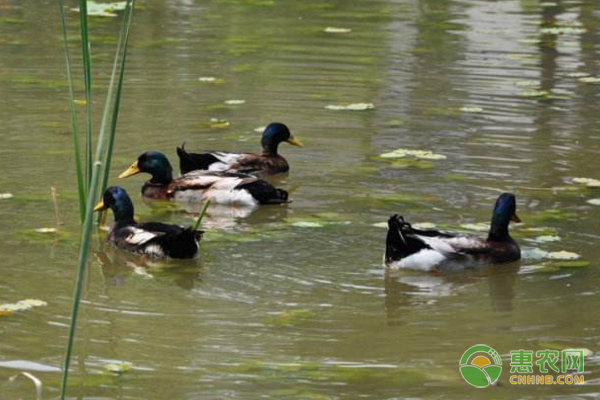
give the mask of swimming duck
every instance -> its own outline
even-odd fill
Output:
[[[203,232],[188,228],[156,222],[136,223],[134,219],[134,208],[131,200],[124,188],[113,186],[105,190],[102,200],[95,206],[94,211],[101,211],[109,208],[113,211],[115,222],[109,232],[107,240],[117,247],[132,252],[155,257],[166,257],[182,259],[187,258],[193,258],[197,253],[201,237]]]
[[[278,189],[265,181],[251,175],[222,171],[192,171],[177,178],[172,178],[172,167],[165,155],[155,151],[149,151],[142,154],[137,159],[127,170],[120,174],[118,178],[125,178],[143,172],[148,173],[153,177],[142,186],[142,195],[147,198],[180,201],[191,201],[196,202],[209,200],[214,204],[222,204],[253,207],[262,204],[280,204],[288,202],[288,193],[282,189]]]
[[[281,123],[271,123],[264,130],[261,141],[262,147],[262,154],[242,153],[216,152],[210,152],[198,154],[186,152],[183,145],[177,148],[177,153],[180,160],[180,170],[181,174],[196,170],[227,171],[231,171],[247,173],[256,173],[275,174],[289,171],[289,165],[285,158],[278,154],[278,147],[281,142],[286,142],[294,146],[303,147],[302,143],[292,136],[287,126]]]
[[[452,270],[474,268],[478,266],[510,262],[520,259],[520,249],[518,245],[509,234],[508,227],[510,221],[521,222],[516,213],[516,204],[515,195],[508,193],[503,193],[497,199],[493,212],[488,237],[484,239],[457,233],[442,232],[434,230],[421,230],[414,228],[398,214],[389,218],[384,261],[386,266],[392,268],[401,268],[421,270]]]

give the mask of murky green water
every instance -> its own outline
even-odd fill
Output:
[[[103,246],[99,236],[90,267],[74,360],[70,397],[84,399],[201,399],[600,398],[600,358],[586,358],[586,385],[577,387],[511,386],[509,380],[510,350],[579,347],[600,351],[598,244],[600,233],[599,208],[586,202],[600,196],[600,191],[571,183],[573,177],[598,178],[600,85],[591,78],[599,76],[600,10],[596,1],[499,1],[401,0],[323,1],[218,0],[202,1],[143,2],[136,14],[114,164],[114,177],[144,150],[157,149],[175,158],[174,146],[186,141],[190,149],[258,150],[259,134],[253,130],[272,121],[283,121],[308,145],[303,149],[281,146],[293,170],[278,183],[292,193],[292,205],[262,209],[245,219],[212,215],[206,222],[209,229],[199,261],[144,264],[140,259]],[[36,297],[49,305],[0,319],[0,365],[20,360],[57,368],[61,365],[69,320],[78,236],[66,85],[55,1],[0,1],[0,193],[13,193],[13,199],[0,199],[0,304]],[[521,262],[480,272],[443,275],[408,273],[385,274],[381,266],[385,229],[375,226],[394,213],[449,228],[488,221],[494,199],[502,191],[516,192],[523,224],[512,230],[528,256]],[[502,386],[487,390],[472,389],[460,376],[457,363],[464,350],[477,343],[489,344],[503,355]],[[118,19],[94,20],[95,106],[101,107]],[[431,162],[383,161],[376,156],[399,148],[434,150],[448,159]],[[590,266],[573,269],[530,256],[532,249],[577,252]],[[0,367],[0,392],[2,399],[33,398],[33,386],[6,380],[18,370]],[[134,196],[138,217],[191,224],[192,218],[174,210],[150,207]],[[54,225],[50,186],[57,186],[65,224],[58,236],[33,233],[33,229]],[[38,371],[31,369],[45,382],[45,398],[57,398],[60,373]],[[326,105],[372,102],[376,109],[365,111],[332,111]],[[133,370],[119,376],[104,373],[107,363],[130,362]],[[139,192],[141,177],[118,182],[133,194]],[[229,128],[211,128],[211,118],[229,120]],[[535,236],[560,236],[559,242],[535,243]],[[327,27],[352,29],[345,33],[325,33]],[[218,77],[222,83],[200,82],[199,77]],[[227,106],[224,100],[246,100],[243,105]]]

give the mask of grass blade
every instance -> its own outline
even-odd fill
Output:
[[[80,222],[83,222],[85,214],[85,184],[83,179],[83,175],[79,137],[77,115],[76,106],[74,100],[74,90],[70,56],[68,45],[68,33],[66,24],[65,9],[63,0],[58,0],[64,44],[64,50],[69,92],[69,98],[71,117],[71,125],[73,142],[78,193],[79,206]]]
[[[204,206],[194,226],[194,230],[198,230],[202,220],[203,219],[210,204],[210,200],[207,200],[204,204]]]
[[[113,151],[116,134],[116,128],[117,124],[125,70],[129,37],[133,11],[135,6],[135,0],[129,0],[124,14],[112,73],[111,78],[109,92],[112,96],[112,88],[114,81],[114,77],[116,73],[117,63],[120,55],[121,62],[120,67],[119,78],[116,90],[113,107],[111,124],[111,128],[104,160],[104,170],[100,192],[103,193],[107,186],[109,177]],[[107,112],[108,104],[107,101],[105,112]]]
[[[92,99],[91,84],[92,80],[91,75],[91,45],[89,40],[88,25],[87,0],[79,0],[81,41],[84,73],[86,108],[86,129],[85,152],[85,169],[86,195],[89,195],[92,173]]]
[[[89,188],[84,221],[78,259],[76,284],[73,299],[71,315],[71,321],[69,326],[68,341],[65,356],[63,374],[61,384],[61,400],[65,399],[70,363],[71,356],[74,343],[75,332],[82,292],[90,246],[90,241],[93,224],[93,213],[94,201],[97,196],[98,179],[100,174],[101,165],[100,161],[96,161],[93,165],[92,178]],[[101,142],[99,142],[98,151],[102,150]],[[97,156],[97,160],[101,157]]]

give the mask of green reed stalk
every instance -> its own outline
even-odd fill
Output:
[[[112,73],[108,100],[112,95],[113,79],[116,73],[117,63],[120,53],[121,58],[119,78],[116,91],[113,108],[111,124],[111,129],[108,141],[108,145],[104,160],[105,167],[101,184],[101,189],[100,193],[103,193],[107,186],[109,177],[116,134],[116,130],[120,105],[126,62],[132,16],[135,5],[135,0],[128,0],[128,2],[123,19]],[[122,46],[122,55],[121,53]]]
[[[83,285],[85,278],[86,266],[89,253],[91,235],[93,224],[93,216],[94,200],[97,196],[97,190],[99,177],[102,164],[100,161],[101,157],[98,153],[102,151],[101,140],[97,147],[97,154],[96,161],[93,165],[92,178],[88,195],[79,253],[76,283],[72,306],[71,319],[69,328],[67,348],[65,354],[63,374],[61,384],[61,400],[65,399],[71,356],[75,338],[74,339]]]
[[[91,73],[91,53],[88,28],[87,0],[79,0],[80,16],[80,26],[82,53],[84,68],[85,97],[86,101],[86,129],[85,152],[85,171],[86,193],[89,197],[89,192],[91,183],[92,169],[92,91],[91,84],[92,80]]]
[[[63,374],[61,384],[61,400],[65,400],[72,349],[74,345],[78,314],[82,293],[90,247],[93,224],[93,210],[95,201],[98,196],[98,189],[103,167],[102,159],[110,161],[111,157],[107,153],[112,152],[117,120],[116,116],[119,107],[125,64],[125,59],[134,0],[128,0],[128,7],[123,17],[127,21],[122,23],[119,42],[123,44],[123,55],[121,59],[121,68],[112,119],[110,138],[107,139],[106,134],[109,117],[119,55],[120,45],[118,47],[113,68],[99,132],[94,161],[92,164],[91,153],[91,64],[89,58],[89,37],[87,31],[87,15],[86,0],[80,0],[80,11],[83,16],[81,20],[82,40],[82,50],[84,54],[84,66],[86,86],[87,127],[86,144],[86,176],[90,175],[90,179],[87,185],[85,211],[79,253],[76,283],[72,306],[71,319],[69,328],[67,348],[65,354]],[[104,164],[104,169],[108,168],[108,164]]]
[[[74,89],[69,49],[68,44],[68,34],[63,0],[58,0],[59,10],[60,8],[61,25],[64,43],[64,50],[69,90],[69,100],[71,116],[71,126],[73,142],[78,193],[80,220],[82,224],[85,216],[85,184],[83,178],[83,174],[79,138],[77,115],[76,106],[74,100]]]
[[[201,222],[204,217],[209,206],[211,201],[209,200],[207,200],[204,204],[204,206],[194,226],[194,230],[198,230],[199,226],[200,226]]]

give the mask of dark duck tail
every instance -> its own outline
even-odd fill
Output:
[[[254,198],[261,204],[281,204],[289,202],[289,196],[286,190],[276,188],[267,182],[259,179],[238,186],[238,188],[247,190],[251,195]]]
[[[200,170],[208,170],[211,164],[221,161],[210,153],[197,154],[195,153],[189,153],[184,149],[185,143],[183,143],[181,147],[177,147],[177,154],[179,158],[179,165],[181,174],[185,174],[191,171]]]
[[[181,259],[192,258],[196,255],[199,247],[199,243],[204,232],[199,230],[195,230],[191,227],[183,229],[172,240],[171,246],[168,246],[168,256],[172,258],[177,258]]]

